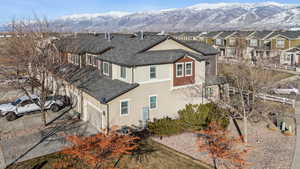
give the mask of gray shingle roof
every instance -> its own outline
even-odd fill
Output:
[[[155,52],[145,53],[148,49],[152,47],[169,38],[174,40],[200,53],[202,53],[197,56],[191,55],[197,58],[197,57],[201,57],[200,55],[211,55],[216,54],[219,52],[212,47],[204,43],[196,41],[190,41],[184,42],[176,40],[168,36],[144,36],[144,39],[142,41],[141,37],[127,34],[112,34],[111,40],[109,42],[105,37],[103,33],[97,36],[93,35],[83,35],[71,36],[58,41],[57,45],[61,51],[70,52],[74,52],[79,54],[84,53],[89,53],[100,54],[96,57],[101,60],[110,62],[116,64],[127,66],[134,66],[154,64],[172,63],[179,57],[183,55],[183,51],[175,50],[168,50],[160,52]],[[187,51],[185,54],[189,54]]]
[[[56,68],[53,73],[57,75],[76,87],[81,90],[87,93],[99,101],[104,104],[125,93],[137,87],[139,85],[137,84],[131,84],[118,80],[113,80],[105,76],[101,76],[99,70],[93,67],[89,67],[79,68],[79,66],[76,66],[72,64],[67,64],[60,66],[56,67]]]
[[[213,32],[202,33],[201,36],[203,37],[212,38],[221,33],[221,31],[211,31]]]
[[[206,58],[202,55],[197,54],[189,52],[180,49],[176,50],[165,50],[153,51],[149,51],[141,53],[136,54],[134,57],[131,58],[134,60],[127,64],[133,64],[136,66],[151,65],[158,64],[162,64],[173,63],[180,59],[181,58],[187,55],[190,56],[199,61],[205,60]]]
[[[300,45],[298,46],[297,46],[286,51],[287,52],[300,52]]]
[[[241,37],[247,37],[253,33],[255,32],[253,31],[238,31],[232,36]]]
[[[222,32],[219,36],[218,34],[218,38],[224,39],[225,38],[229,36],[230,35],[231,35],[237,31],[226,31]]]
[[[204,55],[214,55],[218,53],[219,53],[219,51],[213,47],[203,42],[197,41],[183,41],[185,42],[180,42],[191,48],[195,50]]]
[[[300,31],[282,31],[284,32],[280,32],[279,34],[289,38],[292,39],[300,38]]]
[[[268,38],[266,37],[272,33],[272,31],[268,31],[264,30],[266,31],[256,31],[252,36],[252,37],[257,39],[261,39]]]

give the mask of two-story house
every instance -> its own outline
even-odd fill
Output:
[[[113,34],[86,35],[82,35],[72,36],[61,39],[56,42],[59,49],[66,64],[57,67],[53,74],[57,83],[55,89],[72,96],[76,111],[80,113],[83,120],[88,121],[95,126],[98,130],[109,128],[113,126],[128,126],[133,125],[140,126],[144,125],[146,121],[161,118],[168,116],[173,118],[177,117],[177,111],[190,103],[196,104],[209,102],[210,100],[217,99],[224,96],[223,80],[217,77],[217,63],[216,58],[218,51],[207,44],[195,41],[189,42],[180,41],[168,36],[144,36]],[[58,86],[64,86],[63,90]]]
[[[276,52],[275,54],[280,57],[280,62],[281,64],[294,65],[298,64],[299,62],[298,58],[295,57],[298,55],[290,54],[294,52],[293,48],[298,48],[296,47],[300,45],[300,31],[283,31],[279,32],[274,36],[271,37],[271,45],[272,51]]]
[[[236,38],[232,38],[230,37],[236,33],[236,31],[224,31],[214,37],[214,45],[220,52],[220,57],[223,58],[221,57],[227,58],[231,58],[235,57],[236,53],[236,49],[235,47],[237,44]]]
[[[271,58],[273,56],[272,54],[271,45],[271,41],[269,38],[274,32],[272,31],[265,30],[261,31],[256,31],[252,34],[247,37],[247,56],[249,56],[249,60],[250,59],[255,62],[261,59]]]

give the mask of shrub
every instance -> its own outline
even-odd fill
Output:
[[[193,104],[186,105],[184,109],[178,111],[179,119],[172,119],[168,117],[161,119],[156,119],[152,122],[149,122],[147,126],[151,133],[157,136],[169,136],[179,134],[186,131],[191,131],[200,130],[206,128],[210,123],[214,121],[218,123],[221,127],[225,128],[229,125],[229,120],[226,115],[228,115],[226,111],[220,108],[216,104],[211,103],[207,104],[191,105]]]
[[[186,105],[186,107],[178,112],[179,114],[179,119],[184,127],[185,128],[187,129],[198,130],[205,128],[213,121],[215,121],[219,123],[222,127],[226,128],[229,124],[229,120],[227,116],[227,111],[218,107],[215,103],[210,103],[206,104],[192,105],[193,104]]]
[[[158,136],[169,136],[179,134],[183,132],[184,131],[181,124],[179,120],[175,119],[172,119],[168,117],[161,119],[156,119],[152,122],[149,122],[148,124],[148,128],[150,131],[152,133]]]

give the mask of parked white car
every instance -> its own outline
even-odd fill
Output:
[[[298,89],[294,87],[287,87],[283,88],[276,88],[271,91],[274,92],[276,94],[288,94],[288,95],[292,94],[296,95],[300,94],[299,89]]]
[[[0,115],[2,116],[6,116],[6,119],[9,121],[15,120],[18,116],[23,115],[30,112],[36,111],[40,111],[41,109],[39,105],[40,101],[39,97],[35,95],[31,95],[31,98],[27,97],[29,96],[24,96],[11,103],[5,104],[1,104],[0,107]],[[64,105],[64,101],[55,97],[51,96],[46,99],[45,108],[45,110],[51,109],[52,111],[56,112],[60,110]]]

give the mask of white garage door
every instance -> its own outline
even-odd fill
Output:
[[[102,128],[102,118],[101,113],[97,108],[97,107],[90,103],[87,103],[85,106],[85,111],[84,113],[86,118],[84,119],[87,121],[88,121],[95,127],[99,130],[103,129]]]

